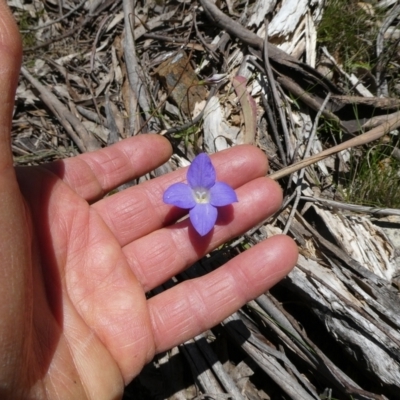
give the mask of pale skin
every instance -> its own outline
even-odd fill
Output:
[[[269,289],[292,269],[297,259],[297,246],[288,236],[272,237],[240,255],[206,276],[182,283],[148,300],[144,294],[189,266],[212,249],[244,232],[279,209],[282,199],[281,190],[277,183],[265,177],[268,166],[264,153],[252,146],[239,146],[212,156],[218,179],[236,188],[239,202],[222,211],[214,230],[204,238],[197,235],[187,220],[176,223],[182,212],[162,202],[162,192],[171,184],[185,179],[186,170],[179,170],[105,198],[104,194],[123,183],[144,174],[167,161],[171,154],[171,147],[167,140],[158,135],[140,135],[105,149],[43,166],[14,169],[10,142],[11,117],[21,58],[21,46],[19,33],[4,0],[0,0],[0,91],[2,98],[0,111],[0,399],[119,399],[125,387],[158,352],[164,351],[215,325],[247,302]]]

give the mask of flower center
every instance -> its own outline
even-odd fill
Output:
[[[194,198],[197,203],[208,203],[209,201],[209,193],[208,189],[199,187],[201,188],[196,188],[193,190]]]

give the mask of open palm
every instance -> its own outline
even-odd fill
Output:
[[[216,324],[246,302],[262,293],[284,276],[294,265],[297,255],[296,247],[289,237],[279,236],[269,239],[237,257],[217,270],[203,277],[182,283],[148,300],[145,293],[161,284],[225,241],[245,231],[278,209],[281,201],[281,191],[276,183],[264,177],[268,166],[265,157],[258,149],[248,146],[240,146],[212,156],[218,179],[237,189],[239,203],[221,209],[214,231],[204,237],[198,236],[187,220],[176,222],[183,215],[181,211],[162,202],[162,194],[170,184],[185,180],[185,170],[180,170],[107,197],[103,196],[121,184],[150,171],[167,160],[172,152],[168,141],[157,135],[141,135],[96,152],[38,167],[31,167],[13,170],[10,146],[10,121],[20,56],[20,43],[12,21],[0,0],[0,91],[5,99],[4,105],[0,110],[0,272],[0,349],[4,362],[0,364],[0,398],[94,399],[114,399],[120,396],[124,387],[156,353],[170,348]]]

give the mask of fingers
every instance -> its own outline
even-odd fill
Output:
[[[46,168],[54,173],[62,179],[80,195],[87,200],[90,201],[100,198],[113,189],[128,181],[139,177],[158,167],[168,160],[171,155],[171,146],[168,140],[157,134],[146,134],[127,139],[107,148],[90,153],[86,153],[79,156],[45,165]]]
[[[275,236],[261,243],[236,257],[220,268],[202,277],[184,282],[148,300],[148,307],[153,327],[156,352],[162,352],[214,326],[252,299],[260,295],[271,287],[286,275],[293,267],[297,260],[297,248],[293,240],[286,236]]]
[[[93,205],[93,206],[103,218],[119,242],[123,246],[137,239],[173,222],[186,212],[172,206],[164,204],[162,199],[165,189],[175,182],[185,182],[187,168],[182,168],[175,172],[144,183],[102,200]],[[217,172],[217,180],[225,182],[236,188],[249,181],[265,175],[268,167],[267,160],[263,152],[253,146],[236,146],[228,150],[213,154],[211,158]]]
[[[216,247],[246,231],[272,214],[279,209],[282,199],[281,189],[276,182],[264,177],[253,180],[237,189],[239,202],[219,210],[219,218],[213,231],[205,237],[198,236],[187,219],[173,226],[156,231],[137,240],[126,246],[123,250],[130,266],[145,291],[153,289],[189,266]]]
[[[19,32],[14,20],[8,7],[4,0],[0,0],[0,91],[2,99],[0,110],[0,172],[8,168],[12,168],[13,163],[10,139],[11,121],[14,103],[15,90],[16,90],[21,62],[22,52],[21,42]]]

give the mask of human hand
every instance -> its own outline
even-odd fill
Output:
[[[183,181],[187,172],[183,169],[104,198],[105,194],[122,183],[142,175],[165,162],[172,155],[168,141],[158,135],[140,135],[99,151],[39,167],[30,167],[13,170],[10,143],[11,118],[21,56],[21,49],[18,32],[4,2],[0,0],[0,91],[4,99],[0,112],[0,307],[0,398],[95,399],[114,399],[120,397],[124,387],[156,353],[166,350],[213,326],[247,302],[264,292],[290,271],[297,259],[297,249],[293,241],[285,236],[277,236],[264,241],[206,276],[182,283],[148,300],[145,293],[166,281],[224,242],[244,232],[277,210],[282,200],[279,185],[265,177],[268,162],[262,152],[251,146],[239,146],[211,156],[219,178],[237,189],[239,201],[229,209],[222,209],[214,231],[202,238],[195,233],[188,220],[176,222],[183,212],[162,202],[163,191],[174,182]]]

